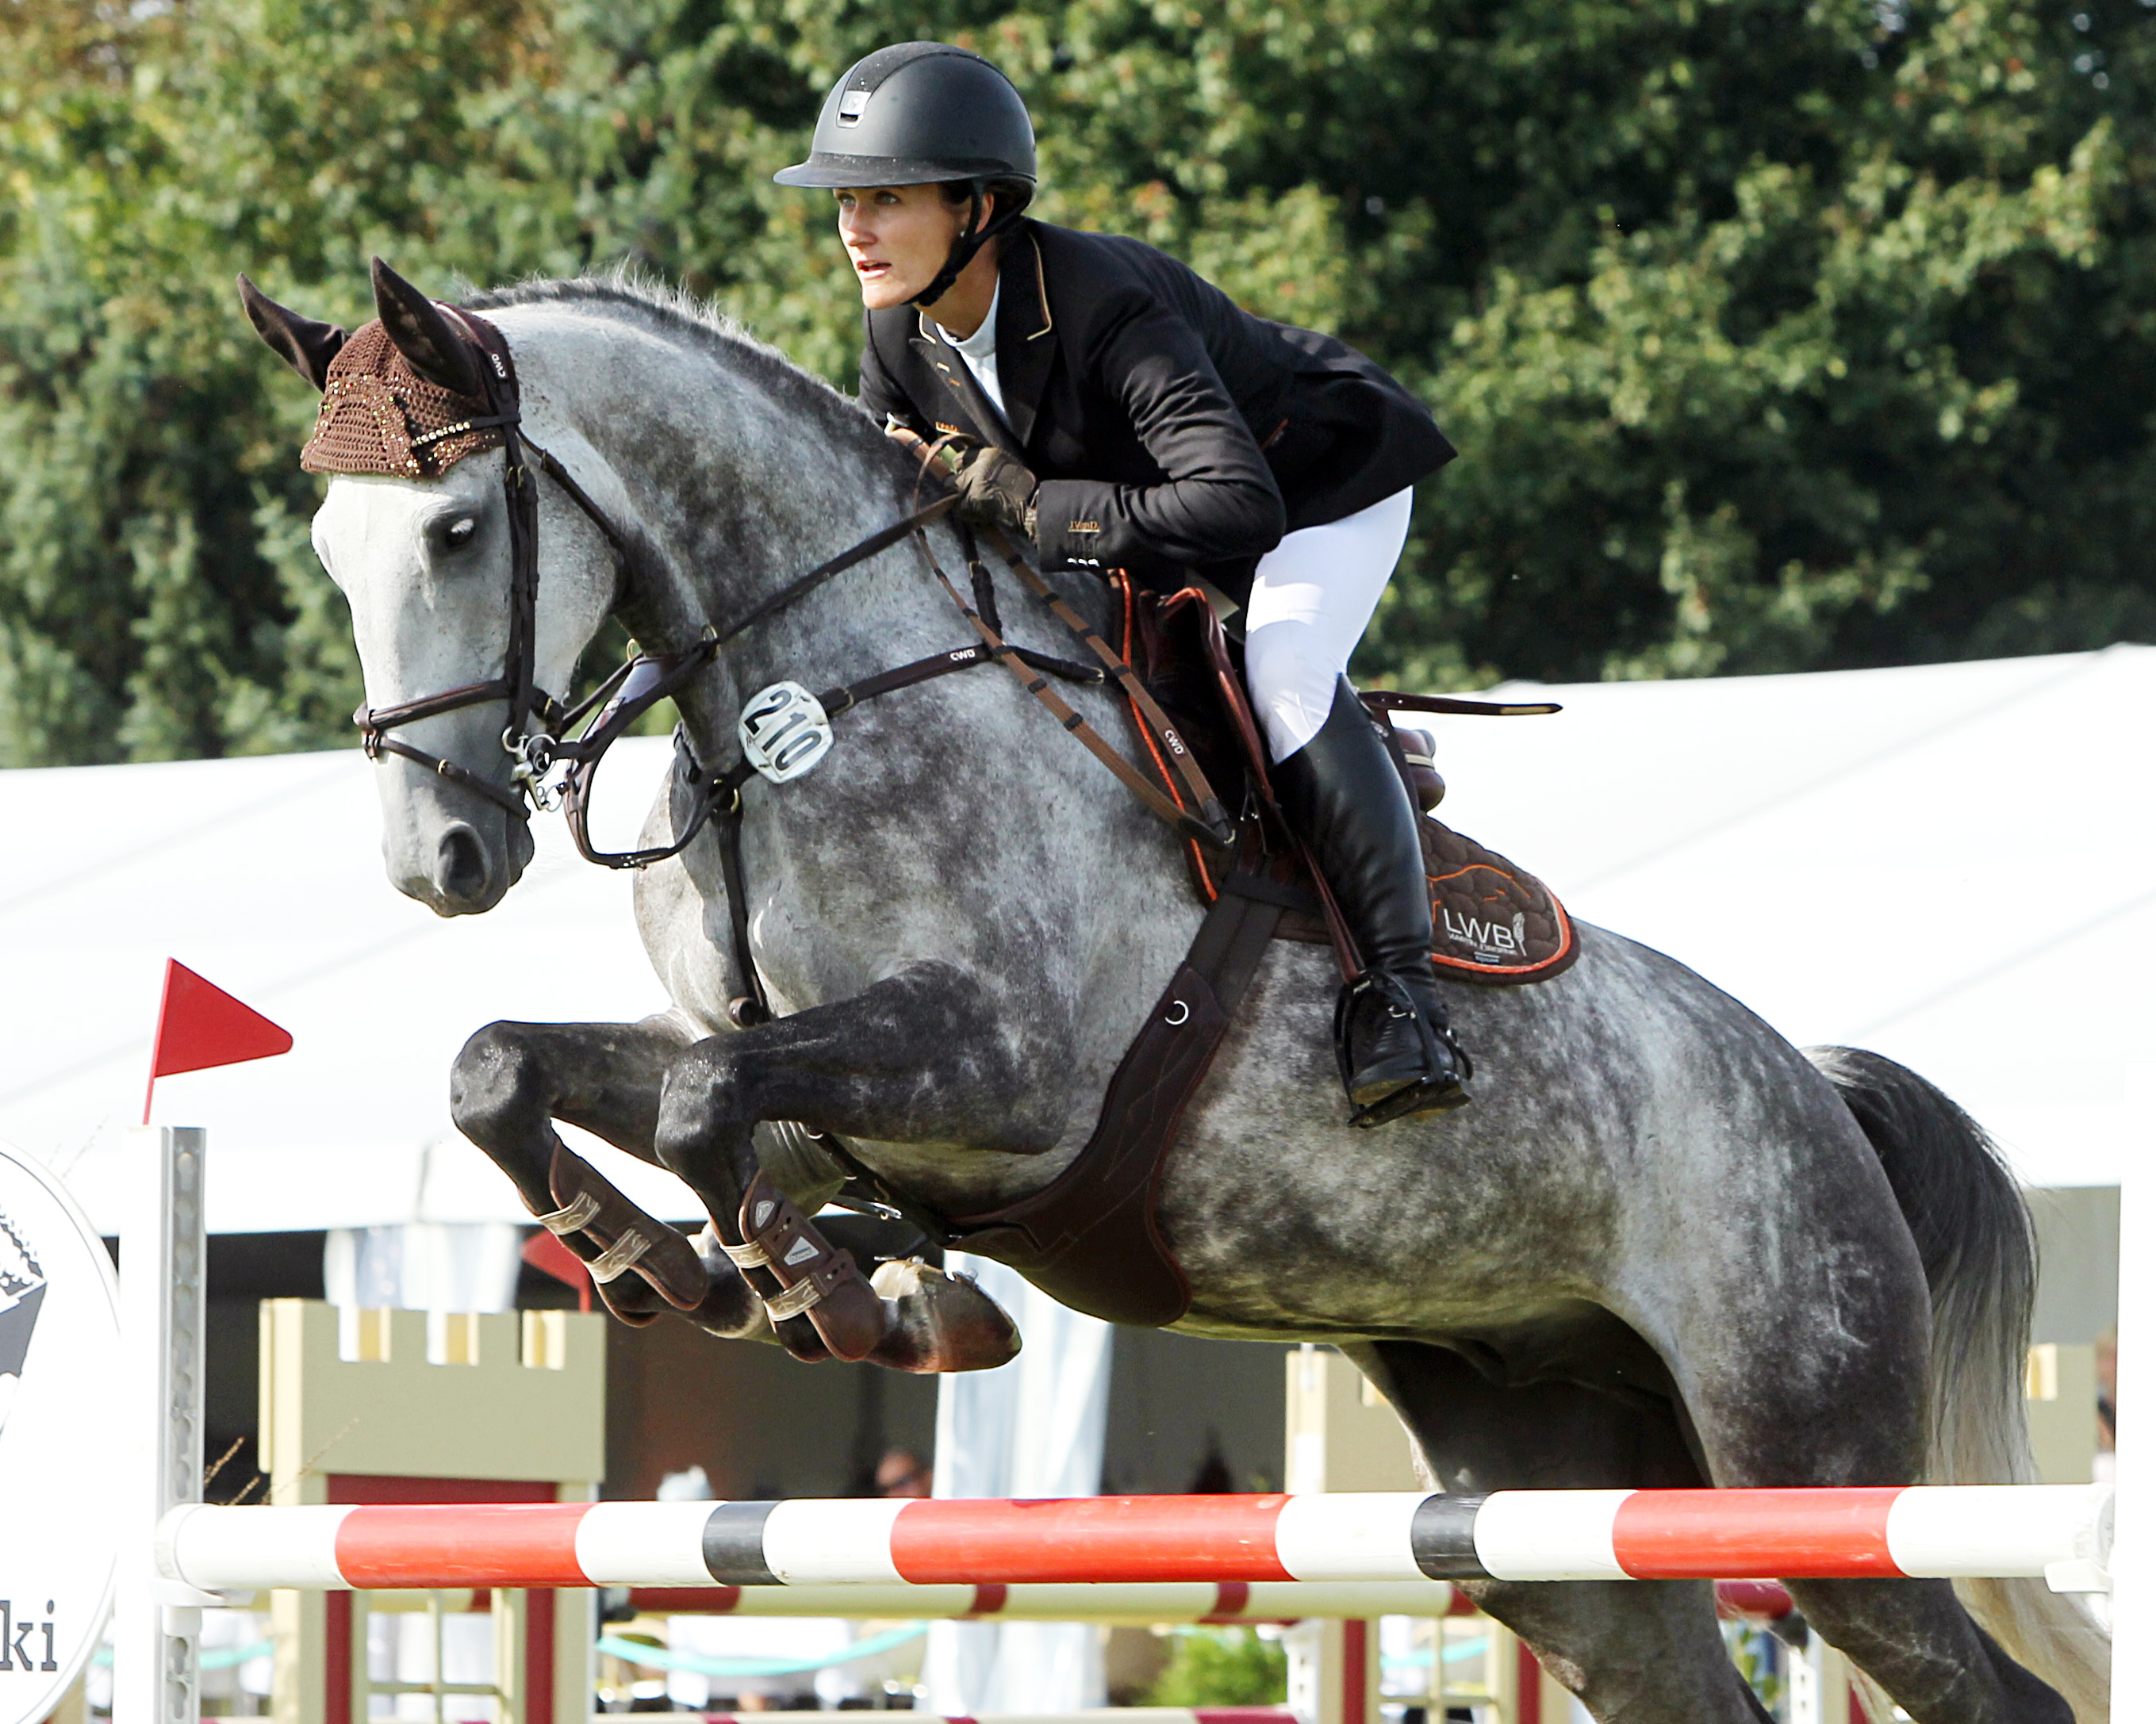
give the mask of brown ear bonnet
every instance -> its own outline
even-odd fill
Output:
[[[309,472],[434,479],[468,456],[505,444],[505,422],[485,398],[459,393],[418,375],[377,320],[362,326],[343,345],[329,367],[317,423],[301,454],[301,466]],[[516,380],[505,353],[489,343],[487,357],[504,375],[509,399],[515,400]]]

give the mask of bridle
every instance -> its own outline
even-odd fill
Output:
[[[441,308],[481,356],[486,414],[421,433],[410,439],[414,449],[461,434],[496,428],[503,438],[503,483],[511,552],[510,629],[501,675],[380,708],[362,704],[353,714],[369,759],[395,754],[496,803],[517,818],[529,821],[528,798],[539,800],[539,781],[559,749],[552,732],[567,731],[595,701],[569,707],[537,687],[536,625],[538,581],[536,492],[521,429],[521,393],[506,341],[490,321],[445,305]],[[501,745],[516,762],[509,790],[467,768],[388,734],[401,726],[496,700],[506,700],[509,712]],[[624,555],[624,541],[613,522],[552,455],[532,443],[541,469],[558,484],[605,537],[619,559]]]
[[[1122,659],[991,528],[1001,559],[1091,649],[1104,667],[1098,670],[1009,644],[1001,636],[992,580],[968,529],[960,529],[973,577],[973,603],[962,596],[929,550],[925,529],[957,506],[955,492],[918,507],[761,600],[722,629],[708,624],[693,646],[653,654],[637,651],[573,706],[537,686],[536,623],[539,580],[536,487],[532,463],[567,494],[607,541],[619,563],[628,562],[626,537],[556,457],[521,433],[520,386],[506,340],[489,320],[448,305],[441,309],[480,357],[485,413],[412,436],[413,449],[465,433],[500,430],[511,555],[510,629],[501,675],[385,707],[361,706],[353,715],[370,760],[393,754],[487,799],[526,823],[532,806],[563,808],[575,846],[587,859],[615,869],[639,869],[680,854],[716,813],[722,817],[722,850],[741,954],[746,957],[746,910],[739,878],[740,792],[757,770],[745,757],[721,772],[706,772],[677,730],[677,779],[686,775],[695,791],[669,844],[618,854],[593,844],[588,820],[593,781],[603,756],[649,709],[687,685],[732,640],[839,574],[908,539],[978,635],[981,641],[826,691],[819,700],[827,716],[945,674],[998,661],[1154,813],[1184,838],[1221,846],[1233,842],[1233,827],[1188,748]],[[1047,685],[1047,678],[1097,685],[1113,676],[1168,743],[1169,758],[1189,793],[1189,804],[1163,793]],[[509,788],[390,733],[412,722],[498,700],[508,703],[501,746],[515,762]],[[922,445],[921,476],[926,478],[941,445]],[[557,789],[546,781],[557,763],[569,767]],[[762,1004],[752,965],[744,965],[757,1007]]]

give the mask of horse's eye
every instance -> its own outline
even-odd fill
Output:
[[[452,523],[445,531],[444,536],[445,541],[451,548],[461,548],[470,543],[476,531],[476,521],[470,517],[464,517]]]

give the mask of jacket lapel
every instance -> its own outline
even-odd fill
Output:
[[[1022,446],[1029,441],[1055,353],[1054,317],[1046,296],[1040,252],[1029,221],[1011,237],[999,264],[1001,297],[998,310],[997,351],[998,378],[1010,429]]]
[[[1023,459],[1023,452],[1000,415],[979,387],[964,361],[944,336],[939,326],[924,313],[916,313],[917,326],[912,342],[943,387],[942,393],[961,408],[981,439]]]

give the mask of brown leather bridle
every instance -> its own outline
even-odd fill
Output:
[[[492,323],[446,305],[441,308],[480,354],[487,414],[422,433],[410,439],[415,449],[462,433],[497,428],[503,436],[503,481],[511,550],[510,629],[502,675],[386,707],[360,706],[353,715],[370,760],[396,754],[493,802],[519,819],[529,820],[528,797],[536,798],[539,777],[551,765],[557,746],[547,726],[566,731],[593,703],[569,708],[536,686],[536,620],[538,582],[536,493],[521,430],[521,393],[506,342]],[[398,726],[497,700],[507,702],[508,720],[501,744],[517,762],[507,790],[468,768],[388,734]],[[620,557],[624,544],[616,527],[552,455],[531,444],[543,470],[576,502]]]

